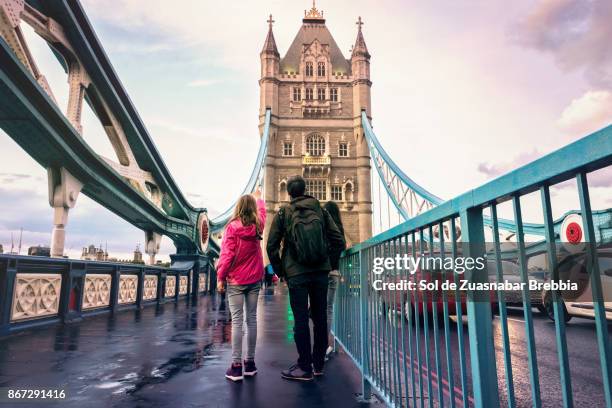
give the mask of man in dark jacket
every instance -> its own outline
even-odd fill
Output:
[[[336,259],[345,246],[344,238],[328,213],[321,206],[316,198],[305,195],[305,180],[298,175],[288,179],[287,190],[291,198],[291,203],[281,208],[274,218],[268,235],[267,248],[268,257],[274,269],[287,280],[291,306],[294,317],[294,337],[299,357],[297,363],[281,373],[283,378],[294,380],[311,381],[314,375],[323,375],[325,353],[328,345],[327,332],[327,298],[328,274],[331,270],[330,258]],[[305,262],[302,254],[298,254],[296,249],[297,245],[290,233],[293,212],[302,210],[318,214],[324,227],[324,235],[326,254],[318,263]],[[309,324],[309,304],[310,306],[310,316],[313,320],[314,344],[311,350],[311,338]]]

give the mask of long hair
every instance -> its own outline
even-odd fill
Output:
[[[243,226],[255,225],[258,234],[262,233],[262,228],[258,214],[257,204],[255,199],[252,195],[248,194],[240,197],[233,212],[232,221],[239,219]]]
[[[333,201],[329,201],[324,204],[324,208],[329,214],[340,231],[343,236],[344,236],[344,230],[341,218],[339,206]]]

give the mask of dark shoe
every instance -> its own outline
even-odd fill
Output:
[[[256,373],[257,375],[257,369],[254,361],[252,360],[245,360],[244,363],[244,371],[243,375],[246,376],[255,376]]]
[[[281,377],[288,380],[305,381],[313,381],[313,375],[312,371],[303,371],[297,364],[292,366],[287,370],[281,371]]]
[[[314,376],[319,377],[323,376],[324,375],[324,371],[323,368],[317,369],[319,368],[314,368],[313,371]]]
[[[243,369],[242,364],[238,363],[233,363],[230,367],[226,372],[226,373],[225,377],[230,380],[233,381],[239,381],[243,380]]]

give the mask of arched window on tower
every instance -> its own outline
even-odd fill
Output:
[[[306,151],[308,155],[315,156],[324,156],[325,152],[326,145],[324,137],[318,134],[313,134],[307,137],[306,144]]]
[[[354,199],[354,186],[352,182],[353,181],[347,181],[344,185],[344,200],[348,202],[352,202]]]
[[[305,69],[305,75],[308,76],[313,76],[313,63],[311,62],[306,62]]]
[[[279,201],[288,201],[287,184],[286,180],[283,179],[279,184]]]
[[[318,62],[318,76],[325,76],[325,62]]]

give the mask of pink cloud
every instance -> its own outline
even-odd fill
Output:
[[[580,97],[573,100],[564,110],[558,122],[558,126],[563,130],[576,136],[583,136],[612,123],[612,92],[606,91],[589,91]]]
[[[531,162],[542,156],[542,152],[535,149],[530,152],[521,153],[509,162],[492,164],[488,162],[482,162],[478,164],[477,171],[491,178],[499,176]]]
[[[583,68],[585,77],[591,84],[600,87],[612,87],[612,23],[612,3],[608,0],[578,1],[570,0],[542,0],[532,10],[516,27],[514,36],[519,43],[525,46],[553,54],[558,64],[561,68],[569,71]]]
[[[482,162],[478,164],[477,170],[488,177],[493,178],[500,176],[540,158],[543,154],[537,150],[520,154],[510,161],[496,164],[491,164],[487,162]],[[588,185],[592,188],[607,188],[612,187],[612,167],[607,167],[588,174]],[[558,189],[563,189],[576,185],[572,180],[568,180],[555,185],[554,187]]]

